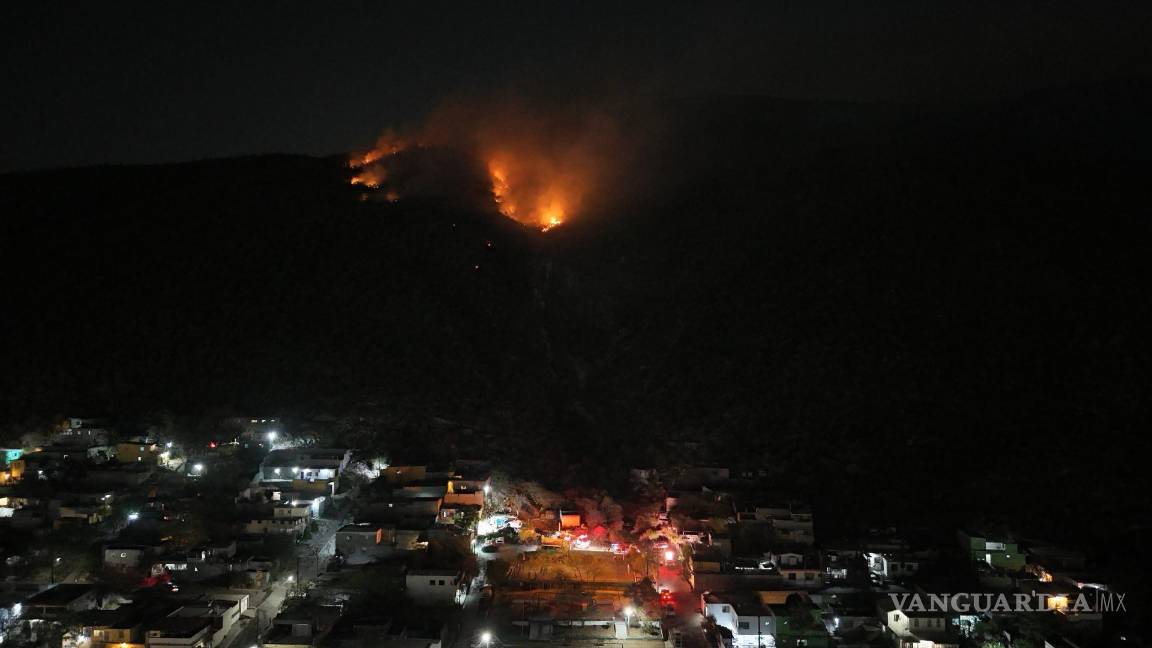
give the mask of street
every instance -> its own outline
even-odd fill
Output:
[[[334,507],[331,512],[335,519],[321,517],[316,519],[317,529],[307,540],[297,545],[293,564],[287,566],[289,574],[271,585],[261,602],[254,604],[221,643],[221,648],[245,648],[259,645],[262,636],[272,624],[293,587],[297,585],[304,587],[321,573],[335,549],[335,533],[344,523],[343,514]]]

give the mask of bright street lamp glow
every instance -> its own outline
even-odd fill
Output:
[[[193,470],[197,472],[202,472],[203,468],[204,467],[202,463],[198,463],[193,466]]]
[[[624,609],[624,613],[626,616],[630,616],[635,613],[634,612],[634,608],[631,606],[629,606]]]
[[[277,432],[275,431],[270,431],[267,433],[267,437],[270,442],[275,440],[277,436]]]
[[[133,521],[137,520],[139,516],[138,512],[130,512],[127,516],[129,520]]]
[[[482,643],[487,644],[491,642],[492,636],[490,632],[486,631],[481,634],[480,639]]]
[[[168,448],[172,448],[173,446],[173,442],[170,441],[166,443],[166,447]]]
[[[490,486],[486,484],[485,484],[483,488],[483,490],[485,494],[489,494],[490,492]]]

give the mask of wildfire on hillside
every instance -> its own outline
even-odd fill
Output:
[[[433,115],[428,124],[415,136],[402,136],[392,131],[386,132],[370,150],[352,155],[348,164],[355,171],[350,183],[403,199],[413,194],[400,176],[405,174],[405,158],[429,150],[452,151],[466,159],[478,176],[483,174],[488,205],[506,217],[542,232],[547,232],[566,223],[586,209],[602,177],[605,158],[612,155],[608,144],[615,136],[612,125],[602,121],[591,125],[581,122],[574,126],[553,117],[545,118],[516,108],[480,113],[474,109],[443,110]],[[425,191],[433,183],[424,178],[419,187]]]

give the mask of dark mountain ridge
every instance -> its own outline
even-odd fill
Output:
[[[1144,90],[1126,84],[1114,92],[1129,98],[1120,115],[1108,95],[1092,110],[1095,88],[1066,90],[988,107],[945,107],[818,105],[758,98],[721,98],[675,105],[676,135],[636,169],[651,190],[545,234],[523,229],[487,209],[447,208],[435,201],[361,202],[341,158],[269,156],[146,167],[114,167],[2,175],[5,373],[1,404],[10,421],[75,412],[140,417],[163,409],[187,416],[258,411],[369,416],[423,440],[435,420],[487,432],[492,453],[554,483],[612,483],[627,466],[700,459],[768,465],[775,483],[835,508],[845,524],[899,515],[884,504],[894,498],[931,516],[1026,515],[1039,530],[1071,515],[1147,525],[1132,498],[1076,494],[1078,481],[1097,478],[1121,493],[1146,480],[1132,457],[1148,451],[1148,305],[1139,290],[1146,275],[1148,129],[1126,116],[1148,106]],[[1053,499],[1055,485],[1073,494]]]

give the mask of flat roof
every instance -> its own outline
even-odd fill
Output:
[[[408,575],[419,576],[456,576],[460,574],[460,570],[452,569],[412,569],[414,570],[409,570]]]
[[[187,637],[192,636],[211,625],[212,621],[208,618],[198,617],[169,616],[160,619],[149,625],[148,630],[161,632],[164,636],[175,637]]]
[[[91,592],[95,587],[90,584],[57,584],[50,588],[40,592],[27,600],[27,605],[40,606],[64,606]]]

